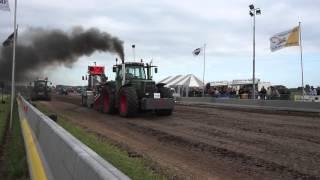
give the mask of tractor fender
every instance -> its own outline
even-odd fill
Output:
[[[164,87],[166,84],[167,83],[157,83],[156,86],[158,88]]]

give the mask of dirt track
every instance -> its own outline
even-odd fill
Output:
[[[107,115],[80,106],[80,99],[76,97],[56,97],[50,102],[40,102],[51,110],[62,114],[69,119],[90,131],[120,144],[132,152],[155,162],[160,169],[164,170],[174,178],[191,179],[320,179],[320,117],[293,116],[285,115],[235,111],[210,108],[183,106],[176,106],[173,116],[167,117],[158,117],[152,114],[142,114],[136,118],[130,119],[122,118],[117,115]]]

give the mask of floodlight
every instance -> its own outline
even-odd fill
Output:
[[[253,10],[254,9],[254,5],[252,4],[250,5],[249,6],[250,10]]]
[[[259,15],[261,14],[261,10],[259,9],[260,8],[256,9],[256,14]]]

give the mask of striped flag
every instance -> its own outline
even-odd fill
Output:
[[[0,10],[9,11],[10,11],[9,4],[8,0],[0,0]]]
[[[278,33],[274,35],[270,38],[270,50],[273,52],[281,49],[286,47],[295,46],[299,46],[299,30],[300,32],[299,26],[298,26],[291,29],[290,30],[279,33]]]
[[[9,35],[7,39],[3,42],[3,46],[5,47],[10,46],[13,44],[14,34],[13,32],[11,35]]]

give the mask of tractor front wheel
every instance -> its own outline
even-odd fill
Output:
[[[131,87],[122,87],[119,93],[119,110],[120,116],[127,117],[132,117],[136,115],[138,110],[138,99],[137,94],[135,88]]]

